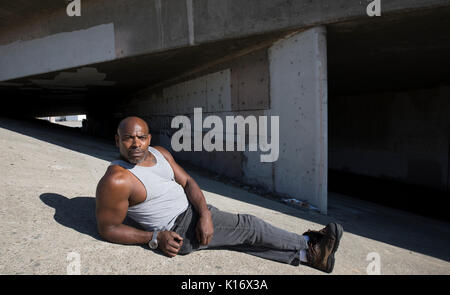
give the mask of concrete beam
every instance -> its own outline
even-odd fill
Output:
[[[349,1],[321,0],[313,1],[301,0],[297,1],[281,0],[251,0],[247,1],[233,0],[163,0],[144,1],[140,0],[84,0],[81,7],[81,16],[68,17],[66,13],[66,2],[61,1],[61,6],[34,16],[33,6],[26,10],[11,11],[11,23],[5,15],[0,21],[9,25],[0,28],[0,54],[6,56],[17,49],[23,53],[23,48],[39,48],[41,53],[38,65],[25,66],[15,59],[9,62],[7,67],[2,66],[4,61],[0,61],[1,81],[6,80],[83,65],[87,59],[91,64],[105,61],[104,56],[114,59],[118,59],[187,47],[228,39],[234,39],[282,31],[296,30],[322,24],[327,24],[359,18],[367,18],[366,9],[370,1],[353,0]],[[86,40],[79,37],[69,37],[79,32],[85,32],[106,25],[113,25],[115,34],[105,34],[94,39],[103,43],[114,44],[114,52],[110,53],[109,47],[97,58],[89,59],[93,54],[75,50],[76,46],[64,50],[57,45],[58,51],[63,51],[61,55],[55,54],[54,50],[42,50],[42,42],[46,40],[56,40],[66,36],[87,46]],[[413,10],[444,6],[450,6],[450,0],[392,0],[382,2],[382,15],[407,12]],[[74,63],[63,62],[68,54],[76,59]],[[24,60],[32,59],[33,54],[24,55]],[[20,75],[14,70],[9,69],[22,67]]]
[[[250,0],[246,1],[236,0],[199,0],[194,2],[195,43],[202,43],[217,39],[242,37],[246,35],[258,34],[294,28],[298,29],[320,25],[346,21],[358,18],[370,18],[367,14],[367,6],[374,0],[316,0],[312,1],[304,0],[295,1],[283,0]],[[397,13],[406,13],[412,10],[430,8],[450,5],[450,0],[395,0],[385,1],[381,0],[381,16]]]
[[[269,49],[270,87],[271,108],[267,113],[272,116],[279,116],[280,124],[280,153],[278,161],[273,163],[274,189],[278,192],[286,194],[301,200],[306,200],[318,208],[323,213],[327,214],[327,80],[327,70],[326,31],[324,27],[316,27],[277,42]]]
[[[110,24],[100,25],[84,30],[60,33],[28,41],[18,42],[0,46],[0,81],[61,70],[115,59],[114,27],[111,22]]]

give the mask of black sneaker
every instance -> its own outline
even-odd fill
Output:
[[[306,250],[308,262],[304,264],[328,273],[331,273],[333,270],[335,262],[335,253],[338,248],[340,240],[343,234],[343,229],[341,225],[336,223],[329,223],[327,226],[319,231],[313,231],[309,230],[303,234],[309,237],[308,245],[308,249]]]

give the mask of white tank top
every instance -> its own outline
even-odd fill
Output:
[[[174,173],[170,165],[161,153],[156,149],[149,146],[147,150],[155,156],[157,163],[151,167],[138,166],[122,160],[114,160],[110,165],[118,165],[128,170],[140,180],[146,189],[146,198],[144,202],[135,205],[128,208],[128,216],[137,222],[145,229],[149,231],[160,230],[170,230],[174,224],[177,217],[188,208],[188,200],[183,187],[176,182],[174,178]]]

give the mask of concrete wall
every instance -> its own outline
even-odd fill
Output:
[[[330,97],[329,106],[329,168],[335,170],[399,181],[405,183],[415,184],[441,191],[449,191],[449,169],[450,105],[449,101],[450,93],[450,87],[442,87],[432,89],[338,97]]]
[[[243,164],[249,156],[251,162],[253,158],[259,161],[259,153],[255,152],[247,153],[235,151],[212,152],[200,151],[194,151],[194,108],[201,108],[203,117],[214,115],[220,117],[224,123],[225,129],[226,116],[236,116],[240,115],[244,117],[251,115],[257,116],[264,115],[264,110],[268,109],[270,101],[269,94],[269,71],[267,49],[263,49],[207,69],[192,76],[183,81],[157,90],[143,91],[133,96],[130,103],[125,107],[124,115],[135,114],[146,118],[153,133],[154,140],[171,150],[171,137],[178,129],[171,128],[171,120],[178,115],[184,115],[190,118],[192,129],[192,152],[183,151],[174,153],[177,158],[188,161],[199,166],[235,179],[240,179],[244,177]],[[226,138],[224,129],[224,148]],[[203,135],[209,130],[205,128]],[[265,186],[265,180],[260,183]]]
[[[270,68],[270,91],[272,102],[269,114],[280,116],[280,159],[274,163],[274,186],[277,191],[285,192],[302,200],[307,200],[319,208],[321,212],[327,213],[327,121],[328,105],[327,54],[326,31],[325,27],[315,27],[274,44],[269,50]]]
[[[126,106],[124,115],[136,115],[146,118],[152,131],[155,142],[171,149],[170,139],[178,129],[171,128],[172,119],[178,115],[185,115],[189,117],[192,129],[194,129],[194,108],[200,107],[203,117],[213,115],[222,119],[224,129],[222,135],[225,148],[227,141],[226,116],[260,117],[265,115],[268,121],[266,138],[259,128],[255,133],[259,148],[255,151],[250,150],[249,138],[253,135],[247,130],[237,134],[247,139],[244,150],[222,151],[207,152],[200,147],[201,151],[183,152],[174,152],[175,157],[238,180],[245,183],[259,186],[267,190],[302,200],[307,200],[320,209],[322,213],[327,213],[327,138],[327,105],[326,37],[324,28],[319,27],[295,34],[278,41],[273,45],[233,59],[205,70],[176,83],[157,89],[146,90],[134,95]],[[262,151],[261,140],[268,143],[280,142],[275,151]],[[209,129],[191,131],[191,147],[195,148],[195,134],[205,135]],[[272,155],[273,159],[265,162],[262,155]],[[278,122],[279,129],[272,131]],[[238,143],[235,137],[233,147]],[[258,129],[263,122],[258,121]]]

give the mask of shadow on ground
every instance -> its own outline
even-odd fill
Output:
[[[95,212],[95,198],[91,197],[76,197],[70,199],[62,195],[53,193],[45,193],[40,195],[41,201],[46,204],[46,205],[55,209],[54,220],[64,226],[75,230],[79,232],[90,236],[98,240],[103,240],[97,230]]]
[[[95,217],[96,202],[94,197],[80,197],[68,198],[62,195],[54,193],[42,193],[39,197],[43,203],[50,207],[55,209],[54,220],[64,226],[72,229],[78,232],[89,236],[100,241],[105,241],[100,235],[97,229],[96,216]],[[133,220],[127,216],[124,221],[123,224],[143,230],[141,226]],[[146,245],[138,245],[159,255],[165,256],[160,250],[152,250]],[[125,246],[137,246],[135,245],[122,245]]]
[[[90,236],[98,240],[104,240],[98,232],[95,213],[96,203],[94,197],[80,197],[68,198],[62,195],[54,193],[44,193],[39,196],[42,202],[48,206],[55,209],[54,220],[64,226],[75,230],[80,233]],[[139,225],[130,218],[126,217],[124,224],[142,229]]]
[[[111,161],[117,158],[119,154],[114,144],[114,138],[110,141],[98,138],[82,133],[80,128],[69,127],[48,122],[48,121],[36,119],[24,119],[22,120],[6,118],[1,117],[0,120],[0,128],[2,128],[28,136],[78,152],[82,153],[107,161]]]

